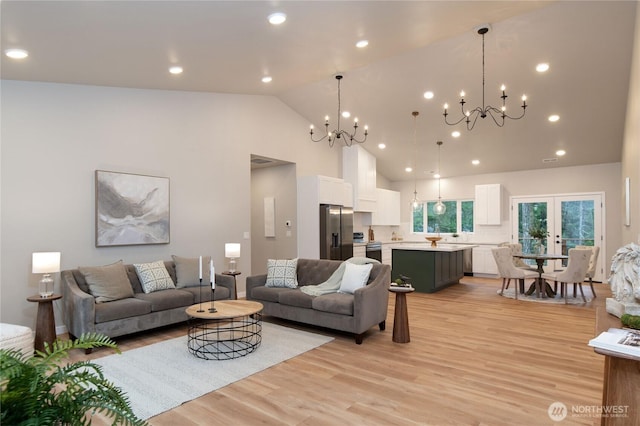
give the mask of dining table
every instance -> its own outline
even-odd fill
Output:
[[[543,266],[545,261],[552,260],[561,260],[568,259],[568,255],[544,253],[542,254],[526,253],[519,253],[512,256],[523,259],[532,259],[536,261],[537,267],[537,271],[539,275],[535,282],[531,285],[525,294],[530,296],[535,290],[537,297],[555,297],[556,293],[549,283],[542,279],[542,275],[544,272]]]

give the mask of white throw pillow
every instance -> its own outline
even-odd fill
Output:
[[[342,279],[340,288],[337,292],[342,293],[347,293],[352,294],[359,288],[366,286],[373,264],[369,264],[359,265],[348,262],[345,263],[345,270]]]
[[[268,270],[267,273],[267,277],[265,285],[267,287],[277,287],[296,288],[298,287],[297,276],[297,258],[290,260],[280,260],[268,259],[267,266]]]
[[[162,260],[144,264],[134,264],[134,266],[144,292],[149,293],[161,290],[170,289],[174,289],[175,286]]]

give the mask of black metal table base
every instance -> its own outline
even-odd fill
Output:
[[[261,345],[262,317],[261,312],[246,316],[230,319],[204,319],[190,318],[188,333],[188,350],[196,357],[208,360],[228,360],[245,356],[255,351]]]

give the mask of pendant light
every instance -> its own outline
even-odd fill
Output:
[[[414,196],[411,204],[414,211],[418,210],[421,204],[417,196],[417,168],[415,164],[417,157],[417,117],[420,113],[417,111],[412,111],[412,115],[414,119],[414,166],[413,170],[414,176]]]
[[[434,206],[434,213],[437,215],[443,215],[446,211],[446,206],[442,203],[441,198],[441,192],[440,183],[441,179],[440,168],[440,150],[443,143],[442,141],[437,141],[438,149],[438,202]]]

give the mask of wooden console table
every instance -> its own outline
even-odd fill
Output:
[[[631,426],[640,424],[640,408],[637,403],[640,399],[640,361],[631,358],[624,355],[596,348],[595,352],[605,356],[604,368],[603,393],[602,407],[625,406],[627,411],[625,416],[601,416],[601,426]],[[596,312],[596,336],[610,328],[621,328],[620,319],[607,313],[605,308],[598,308]]]

